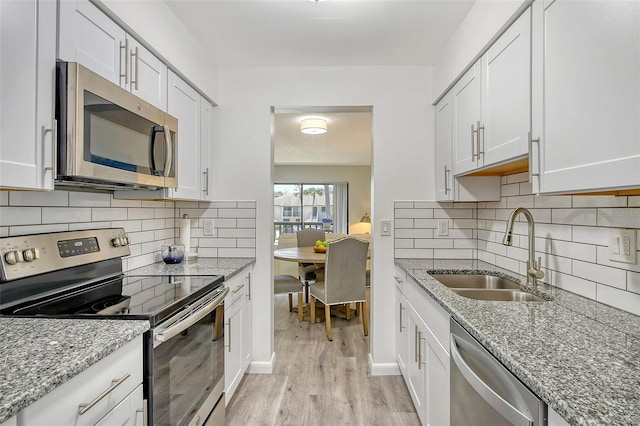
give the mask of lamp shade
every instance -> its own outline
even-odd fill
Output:
[[[371,219],[368,213],[365,213],[362,218],[361,217],[360,223],[371,223]]]
[[[323,134],[327,132],[327,124],[326,120],[319,118],[308,118],[310,119],[305,119],[301,121],[300,125],[300,129],[302,133],[309,134]]]

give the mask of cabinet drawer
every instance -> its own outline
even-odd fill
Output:
[[[427,325],[439,343],[448,353],[449,343],[449,325],[450,317],[449,313],[424,291],[412,277],[407,277],[407,283],[405,289],[405,295],[416,311]]]
[[[58,424],[79,426],[94,425],[119,404],[142,383],[143,360],[142,347],[142,335],[135,339],[113,353],[76,376],[19,413],[19,422],[30,426],[51,425],[54,418]],[[113,389],[83,414],[80,414],[80,404],[88,404],[98,399],[101,394],[109,389]],[[117,387],[114,382],[121,382]]]
[[[101,419],[96,424],[96,426],[108,426],[112,425],[133,426],[144,426],[143,397],[142,383],[134,391],[127,396]]]
[[[237,301],[243,299],[247,295],[250,290],[248,284],[247,273],[241,274],[234,277],[230,280],[225,282],[225,286],[229,288],[229,292],[225,300],[225,305],[229,306],[233,304]]]

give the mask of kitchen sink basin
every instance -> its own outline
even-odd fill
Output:
[[[454,288],[453,291],[459,295],[468,298],[480,300],[501,301],[532,302],[544,302],[545,300],[530,293],[518,290],[500,289],[468,289]]]
[[[465,289],[519,289],[520,285],[518,283],[508,279],[489,275],[475,274],[477,275],[457,274],[434,274],[432,276],[445,286],[450,288]]]

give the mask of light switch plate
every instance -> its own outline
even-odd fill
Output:
[[[387,219],[385,220],[381,220],[380,223],[380,235],[383,236],[390,236],[391,234],[391,221]]]
[[[634,229],[610,228],[609,233],[609,260],[617,262],[635,264],[637,260],[637,231]]]

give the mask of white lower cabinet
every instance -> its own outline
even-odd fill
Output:
[[[432,299],[409,278],[397,274],[396,299],[397,317],[399,322],[396,341],[398,365],[402,373],[422,424],[439,426],[449,424],[449,354],[448,350],[449,334],[449,314]]]
[[[143,371],[142,335],[135,339],[105,358],[71,379],[17,414],[18,425],[33,426],[59,424],[80,426],[87,425],[121,425],[136,426],[143,425],[144,417],[143,413],[144,405],[142,389]]]
[[[225,404],[228,405],[251,362],[252,319],[250,270],[245,270],[236,276],[225,282],[225,286],[230,290],[225,302],[225,331]]]

